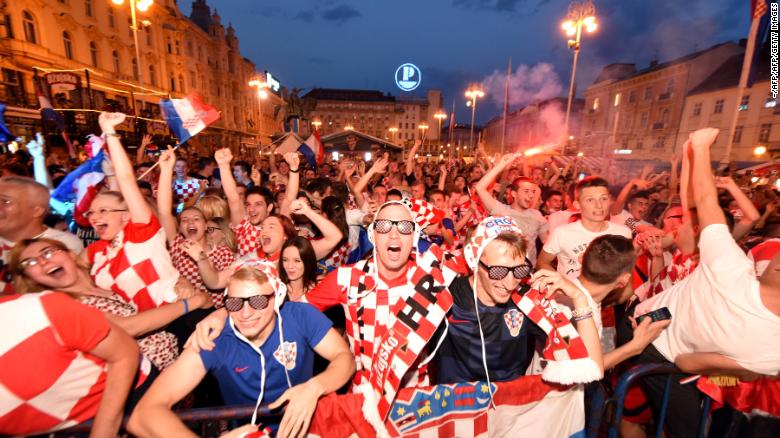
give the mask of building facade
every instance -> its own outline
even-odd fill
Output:
[[[437,149],[440,137],[438,130],[439,122],[433,115],[441,109],[442,101],[441,91],[429,90],[426,94],[426,98],[398,98],[390,94],[375,90],[330,89],[316,88],[308,92],[302,99],[314,101],[314,109],[308,116],[313,123],[320,123],[321,134],[326,135],[345,130],[352,129],[401,145],[410,145],[416,140],[422,138],[423,130],[419,126],[428,126],[425,130],[425,144],[420,152]]]
[[[616,150],[632,152],[621,157],[636,159],[668,159],[680,148],[677,139],[686,98],[689,92],[701,84],[728,59],[744,50],[740,45],[728,42],[664,63],[653,62],[645,69],[637,70],[635,64],[612,64],[604,67],[594,82],[584,93],[585,102],[578,142],[582,151],[587,155],[612,156]]]
[[[258,76],[255,65],[240,54],[239,43],[232,26],[224,27],[217,12],[212,12],[204,0],[194,0],[191,17],[184,16],[174,0],[156,0],[147,11],[137,11],[139,64],[136,54],[130,9],[127,1],[120,5],[104,0],[18,0],[2,3],[3,24],[0,36],[0,66],[2,73],[0,100],[8,103],[7,120],[15,134],[29,136],[39,129],[37,89],[33,78],[45,78],[46,83],[52,84],[51,75],[70,74],[73,87],[56,86],[49,91],[54,108],[98,110],[108,109],[143,115],[155,120],[160,120],[159,100],[166,97],[180,98],[194,91],[201,95],[203,101],[221,111],[221,119],[197,137],[204,144],[237,147],[242,144],[256,143],[273,134],[276,129],[261,123],[264,108],[259,104],[256,90],[248,86],[248,82]],[[70,120],[79,128],[88,128],[90,112],[75,112]],[[159,124],[150,122],[143,130],[162,135]],[[134,130],[129,122],[124,129]]]
[[[506,121],[506,133],[504,137],[504,125],[503,116],[496,117],[487,122],[482,132],[482,139],[486,152],[490,154],[502,152],[501,144],[503,139],[504,144],[503,148],[504,152],[516,151],[521,152],[531,148],[546,146],[564,152],[562,147],[553,145],[563,145],[565,138],[565,114],[568,98],[560,97],[545,100],[531,104],[508,113]],[[574,99],[570,113],[569,130],[574,133],[579,131],[583,103],[583,99]]]
[[[677,145],[683,144],[691,132],[704,127],[718,128],[720,133],[711,149],[713,160],[724,161],[749,161],[764,160],[780,156],[780,129],[774,127],[780,124],[780,104],[770,93],[770,84],[769,51],[760,54],[754,82],[751,87],[747,88],[738,103],[738,85],[743,63],[743,55],[735,55],[725,62],[708,78],[699,86],[691,91],[686,98],[677,139]],[[732,133],[731,126],[735,111],[738,112],[736,127]],[[765,147],[767,152],[763,154],[755,154],[756,149],[759,145]],[[730,137],[733,139],[730,154],[726,155],[727,144]]]

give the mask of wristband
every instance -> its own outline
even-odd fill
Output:
[[[294,169],[296,170],[290,169],[288,170],[292,173],[299,173],[299,169]]]
[[[189,312],[188,298],[183,300],[184,306],[184,315],[187,315]]]
[[[120,138],[121,136],[122,135],[115,133],[117,132],[108,133],[104,132],[103,134],[107,137],[113,137]]]
[[[591,318],[593,315],[592,311],[588,311],[587,313],[580,315],[571,317],[571,321],[573,322],[577,322],[585,320]]]
[[[588,314],[592,314],[592,310],[589,306],[584,308],[575,308],[571,313],[572,318],[582,316]]]

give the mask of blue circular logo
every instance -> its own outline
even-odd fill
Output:
[[[421,71],[417,66],[411,63],[406,63],[397,68],[395,75],[395,82],[400,89],[404,91],[411,91],[419,87],[421,80]]]

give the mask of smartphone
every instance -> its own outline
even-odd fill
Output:
[[[654,310],[645,314],[639,316],[636,319],[637,324],[639,324],[646,318],[650,318],[654,322],[665,320],[669,320],[673,317],[667,307],[662,307],[662,308]]]

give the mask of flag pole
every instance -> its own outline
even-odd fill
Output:
[[[736,102],[733,107],[734,111],[730,122],[729,129],[726,133],[727,137],[725,154],[721,162],[724,165],[730,163],[735,130],[737,125],[740,111],[740,105],[747,87],[747,83],[753,59],[758,31],[761,21],[761,16],[756,16],[758,8],[758,4],[765,0],[759,0],[755,2],[754,8],[751,12],[751,24],[743,61],[742,69],[738,86]],[[765,6],[762,13],[767,13]]]

